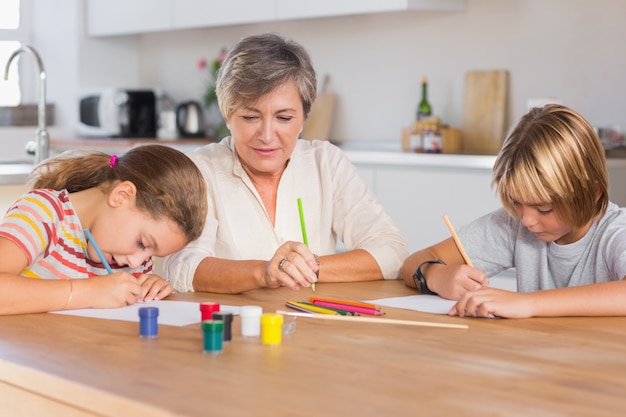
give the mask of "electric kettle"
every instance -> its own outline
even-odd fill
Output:
[[[176,126],[181,137],[205,137],[201,104],[195,101],[188,101],[178,104],[176,111]]]

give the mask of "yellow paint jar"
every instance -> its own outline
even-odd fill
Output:
[[[282,331],[283,317],[281,314],[271,313],[264,313],[261,317],[261,334],[262,344],[267,345],[280,345],[282,340]]]

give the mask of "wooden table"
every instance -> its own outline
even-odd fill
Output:
[[[298,318],[295,333],[285,336],[280,346],[263,346],[258,338],[241,338],[239,317],[233,322],[233,339],[218,356],[203,354],[200,324],[178,327],[160,325],[158,338],[150,340],[138,338],[138,323],[49,314],[0,317],[0,414],[8,416],[315,416],[327,415],[350,416],[622,416],[626,408],[626,318],[571,318],[514,320],[458,318],[390,308],[385,308],[387,318],[469,324],[466,330],[379,324],[350,323]],[[192,301],[213,301],[231,305],[261,305],[266,312],[284,308],[285,300],[306,300],[311,291],[254,290],[242,295],[221,295],[202,293],[175,294],[172,299]],[[399,280],[351,284],[318,284],[316,295],[359,300],[413,294]]]

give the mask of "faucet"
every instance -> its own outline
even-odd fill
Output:
[[[13,52],[6,64],[4,76],[4,80],[8,80],[9,70],[11,64],[14,58],[22,52],[30,54],[36,59],[39,71],[39,87],[38,110],[38,124],[37,137],[35,145],[35,164],[38,164],[49,157],[49,135],[46,129],[46,74],[43,63],[38,53],[31,47],[27,45],[21,45],[18,49]],[[28,142],[27,149],[32,149],[32,143]]]

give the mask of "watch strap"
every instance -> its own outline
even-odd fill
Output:
[[[422,271],[422,267],[427,264],[438,264],[447,265],[443,261],[439,259],[440,260],[428,260],[421,263],[413,275],[414,282],[416,287],[422,294],[429,295],[439,295],[431,290],[427,286],[425,278]]]

